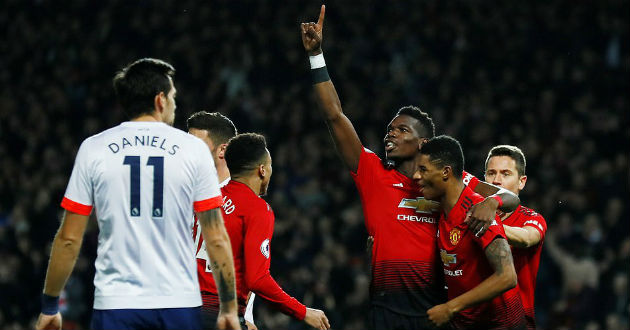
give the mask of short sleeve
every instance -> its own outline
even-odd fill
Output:
[[[473,234],[474,240],[484,249],[497,238],[506,238],[505,232],[501,220],[497,217],[492,223],[489,227],[487,231],[480,237],[478,237]]]
[[[382,166],[380,158],[370,150],[364,147],[363,148],[360,155],[359,163],[357,168],[357,172],[350,171],[352,177],[359,188],[364,187],[369,187],[376,172],[376,166]]]
[[[209,148],[201,141],[196,138],[195,142],[197,145],[196,151],[197,156],[195,159],[196,163],[195,166],[197,170],[196,182],[194,194],[194,209],[197,213],[206,211],[218,207],[222,204],[222,198],[219,186],[217,173]]]
[[[68,211],[82,215],[90,215],[93,207],[93,198],[92,165],[94,160],[90,158],[90,153],[89,140],[85,140],[81,145],[78,151],[70,179],[63,199],[60,206]]]
[[[477,177],[465,171],[463,171],[462,176],[463,183],[469,187],[470,189],[474,191],[474,190],[479,183],[480,181]]]
[[[541,241],[544,239],[547,228],[547,225],[545,220],[541,215],[536,213],[536,215],[529,218],[524,221],[522,227],[529,226],[530,226],[536,229],[540,233],[541,237]]]

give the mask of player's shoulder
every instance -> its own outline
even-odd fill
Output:
[[[257,197],[253,199],[251,203],[252,207],[255,211],[262,212],[270,212],[272,213],[273,211],[271,207],[267,202],[266,200],[259,196],[255,196]]]
[[[520,205],[516,212],[521,216],[523,217],[539,219],[544,221],[544,217],[539,213],[533,209]]]
[[[375,153],[371,150],[365,147],[362,147],[362,149],[361,156],[365,158],[365,159],[373,162],[376,161],[381,162],[381,158]]]

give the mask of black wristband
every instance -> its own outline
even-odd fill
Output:
[[[330,79],[326,66],[324,66],[319,68],[313,69],[311,69],[311,71],[312,85],[317,84],[322,82],[329,81]]]
[[[42,294],[42,304],[41,313],[47,315],[54,315],[58,313],[59,309],[59,297],[55,297],[44,294]]]

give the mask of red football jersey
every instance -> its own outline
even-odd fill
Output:
[[[505,238],[505,233],[501,222],[498,217],[483,236],[477,237],[469,230],[465,220],[467,211],[475,204],[482,201],[483,197],[473,192],[469,187],[465,187],[453,209],[449,212],[448,216],[442,215],[439,222],[438,241],[448,292],[448,300],[452,299],[472,289],[494,273],[484,253],[486,247],[496,238]],[[525,322],[523,308],[519,295],[518,287],[507,291],[491,300],[477,305],[462,311],[455,315],[451,322],[452,327],[456,329],[513,329],[524,328]]]
[[[545,219],[538,213],[533,210],[523,206],[519,206],[510,216],[503,220],[503,224],[510,226],[519,227],[530,226],[538,230],[541,236],[541,240],[537,245],[526,248],[520,248],[512,247],[515,268],[518,276],[518,283],[527,322],[528,329],[535,329],[534,304],[534,299],[536,279],[539,266],[544,237],[547,229],[547,225]]]
[[[250,291],[266,300],[275,308],[290,316],[294,317],[300,320],[304,319],[306,312],[306,307],[294,298],[285,293],[270,275],[270,244],[272,238],[275,218],[271,207],[245,184],[232,180],[221,190],[223,197],[222,213],[227,231],[231,242],[236,278],[237,295],[239,307],[239,314],[243,315],[246,306],[247,296]],[[201,291],[210,293],[210,297],[204,297],[204,309],[217,312],[219,305],[216,286],[208,262],[198,257],[198,272]],[[202,248],[203,239],[197,247],[198,256]]]
[[[357,187],[363,207],[365,223],[369,235],[374,237],[372,252],[372,262],[371,303],[405,315],[426,317],[426,311],[436,304],[444,301],[443,278],[440,273],[436,239],[437,225],[436,221],[439,215],[439,203],[424,199],[413,180],[393,169],[388,169],[384,167],[380,158],[365,148],[361,153],[357,173],[351,173]]]

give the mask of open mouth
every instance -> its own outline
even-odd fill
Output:
[[[392,151],[396,146],[393,142],[389,141],[387,143],[386,141],[385,147],[385,151],[388,152]]]

